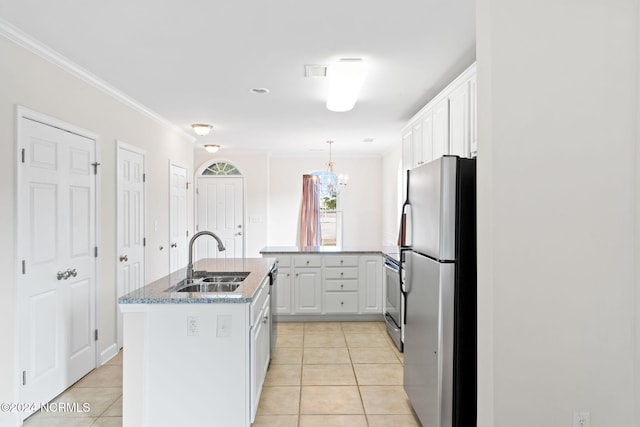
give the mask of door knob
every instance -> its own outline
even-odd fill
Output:
[[[77,275],[77,271],[74,267],[74,269],[69,269],[65,272],[68,274],[67,278],[70,277],[76,277]]]
[[[177,243],[171,243],[171,248],[176,248],[177,247]]]
[[[122,257],[122,254],[119,258],[120,262],[126,262],[128,261],[128,257],[127,255],[123,255]]]
[[[69,271],[61,272],[63,271],[58,271],[56,275],[57,280],[61,280],[64,279],[64,280],[68,279],[69,275]]]

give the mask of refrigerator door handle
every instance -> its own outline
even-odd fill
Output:
[[[410,292],[411,288],[411,279],[412,253],[408,252],[406,257],[404,266],[405,272],[405,276],[403,281],[401,281],[401,289],[406,296]]]

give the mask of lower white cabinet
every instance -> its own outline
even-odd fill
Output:
[[[319,267],[304,267],[295,269],[293,284],[293,292],[295,304],[294,309],[294,314],[320,314],[322,311],[322,269]]]
[[[382,273],[383,265],[381,256],[361,256],[359,262],[359,274],[360,278],[359,283],[359,313],[382,313],[383,291]]]
[[[250,357],[251,367],[251,417],[250,417],[252,424],[255,419],[260,397],[270,360],[270,296],[267,296],[252,328],[251,353]]]
[[[275,254],[278,264],[277,301],[277,315],[305,315],[339,314],[350,315],[382,313],[382,254],[351,254],[347,253],[330,255],[314,254],[297,255]],[[274,256],[272,253],[264,256]]]
[[[292,314],[292,286],[291,267],[279,267],[277,277],[276,302],[277,314]]]

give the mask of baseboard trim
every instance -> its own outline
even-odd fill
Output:
[[[353,314],[347,315],[347,314],[303,315],[293,315],[277,314],[277,322],[343,322],[368,322],[375,321],[384,322],[384,318],[382,314]]]
[[[103,351],[101,352],[100,357],[100,366],[104,365],[106,363],[111,359],[117,355],[119,350],[118,346],[115,342],[109,346]]]

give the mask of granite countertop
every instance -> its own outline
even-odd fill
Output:
[[[267,255],[278,254],[372,254],[381,254],[398,262],[400,261],[400,248],[396,246],[350,246],[346,247],[328,246],[266,246],[259,253]]]
[[[246,303],[252,301],[255,292],[269,272],[275,261],[273,258],[233,258],[229,259],[205,259],[195,262],[194,271],[204,270],[212,272],[250,272],[247,277],[234,292],[201,293],[197,292],[170,292],[166,290],[186,278],[186,267],[153,282],[118,299],[119,304],[180,304],[225,303]]]

